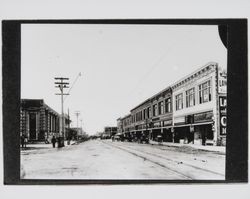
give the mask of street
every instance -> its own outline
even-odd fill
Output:
[[[225,154],[220,152],[200,150],[189,146],[179,146],[181,147],[133,143],[127,142],[113,142],[109,140],[91,140],[89,141],[63,148],[49,148],[26,150],[21,151],[21,177],[25,179],[155,179],[178,180],[225,180]]]

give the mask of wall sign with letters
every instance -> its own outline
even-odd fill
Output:
[[[227,113],[226,115],[227,109],[227,101],[226,96],[219,96],[219,115],[220,123],[219,121],[220,125],[220,135],[226,135],[226,131],[227,117]]]

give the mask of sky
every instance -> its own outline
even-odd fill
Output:
[[[217,62],[224,69],[227,65],[227,51],[220,39],[217,26],[210,25],[120,25],[96,24],[22,24],[21,29],[21,97],[27,99],[44,99],[45,103],[61,114],[61,105],[60,96],[54,94],[60,91],[54,84],[54,77],[69,77],[69,88],[76,81],[64,102],[64,108],[65,112],[69,111],[72,122],[72,126],[76,126],[76,111],[80,111],[79,124],[81,119],[83,129],[90,135],[103,130],[105,126],[116,126],[118,118],[128,114],[130,110],[145,100],[202,66],[211,61]]]

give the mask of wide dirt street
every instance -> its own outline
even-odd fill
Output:
[[[155,179],[178,180],[225,180],[225,154],[218,152],[207,151],[193,148],[189,146],[183,146],[179,147],[173,146],[165,146],[124,142],[113,142],[109,140],[93,140],[62,148],[54,148],[34,149],[21,151],[21,174],[23,179]]]

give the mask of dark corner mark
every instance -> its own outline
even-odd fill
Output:
[[[227,26],[225,25],[220,25],[218,26],[219,34],[220,38],[224,46],[227,48],[227,31],[228,33]]]

